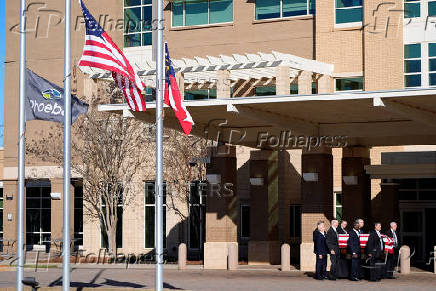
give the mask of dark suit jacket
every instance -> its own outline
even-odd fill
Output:
[[[391,229],[389,229],[389,230],[385,232],[385,235],[393,239],[394,238],[393,233]],[[398,229],[395,233],[397,237],[397,239],[398,245],[394,248],[399,248],[400,238],[398,233]]]
[[[337,228],[337,233],[340,234],[346,234],[349,232],[347,230],[343,230],[340,226]]]
[[[381,240],[376,231],[371,231],[370,233],[366,247],[366,252],[369,256],[370,253],[373,257],[378,258],[380,257],[383,252],[384,248],[384,244],[385,243],[381,244]],[[383,244],[383,248],[382,246]]]
[[[360,239],[359,237],[354,230],[351,230],[349,233],[349,238],[347,244],[347,248],[349,253],[352,254],[354,253],[360,255]]]
[[[314,234],[315,238],[315,253],[318,255],[327,255],[327,248],[326,239],[324,235],[318,231]]]
[[[332,249],[335,253],[336,254],[340,254],[340,252],[338,240],[338,236],[335,230],[334,230],[331,226],[327,232],[326,239],[326,241],[329,253]]]

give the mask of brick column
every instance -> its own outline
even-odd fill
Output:
[[[334,92],[334,80],[331,76],[325,75],[323,75],[319,77],[318,82],[318,93],[322,94],[323,93],[330,93]]]
[[[4,202],[3,209],[3,238],[12,241],[17,239],[17,214],[18,192],[18,180],[12,180],[10,181],[4,181],[3,184],[4,189],[3,190],[3,199],[4,197],[3,204]],[[9,248],[9,252],[16,252],[16,242],[13,249]],[[8,219],[8,214],[12,215],[12,219],[10,222]],[[8,251],[4,242],[4,252]],[[24,229],[25,232],[25,226]]]
[[[290,93],[290,67],[288,66],[279,66],[277,67],[276,68],[276,95],[289,95]]]
[[[62,178],[50,178],[51,188],[51,193],[61,193],[61,200],[51,200],[51,240],[58,239],[62,239],[63,231],[63,180]],[[70,230],[71,238],[73,238],[74,230],[74,187],[70,184],[70,212],[71,210],[70,219]]]
[[[180,72],[177,72],[176,75],[176,80],[178,84],[179,90],[182,100],[184,100],[184,73]]]
[[[231,94],[230,71],[226,70],[220,70],[218,71],[217,72],[217,97],[218,99],[229,98],[231,97]]]
[[[302,212],[302,242],[300,250],[300,262],[302,271],[313,271],[315,268],[315,256],[313,253],[313,232],[316,227],[317,221],[322,220],[328,225],[333,216],[333,156],[330,148],[321,148],[307,152],[303,152],[302,159],[302,172],[303,178],[302,180],[301,191],[303,203]],[[304,173],[316,173],[317,177],[317,181],[304,181]]]
[[[229,244],[236,244],[237,250],[237,235],[238,199],[236,191],[237,172],[236,155],[236,148],[233,146],[221,146],[217,147],[209,148],[209,154],[211,160],[206,169],[207,176],[209,180],[207,192],[206,207],[206,241],[204,245],[204,269],[227,269],[227,264],[228,248]],[[212,178],[219,180],[212,182]]]
[[[248,244],[248,258],[249,264],[280,264],[279,218],[279,175],[278,152],[269,150],[261,150],[259,151],[251,151],[250,156],[250,178],[263,178],[263,185],[250,185],[250,217],[250,240]]]
[[[370,152],[369,148],[363,147],[349,147],[347,148],[343,148],[342,167],[343,218],[348,221],[351,222],[358,218],[362,218],[367,221],[371,218],[371,188],[370,177],[365,172],[364,166],[370,164]]]
[[[301,71],[298,77],[298,94],[301,95],[307,95],[312,94],[312,72],[308,71]]]

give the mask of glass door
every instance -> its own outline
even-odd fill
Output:
[[[425,259],[425,219],[424,221],[425,216],[424,209],[402,209],[401,212],[401,237],[400,235],[402,245],[406,245],[410,247],[411,255],[412,255],[411,260],[413,262],[423,262]]]

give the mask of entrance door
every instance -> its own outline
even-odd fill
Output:
[[[34,245],[44,245],[49,249],[51,237],[51,195],[50,197],[51,187],[38,187],[28,186],[26,189],[26,244],[28,248],[32,249]]]
[[[424,219],[425,215],[425,211],[422,209],[401,209],[401,244],[409,246],[413,255],[411,258],[411,262],[423,262],[425,258],[425,221]]]

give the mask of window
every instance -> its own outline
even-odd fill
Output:
[[[26,186],[26,244],[31,247],[33,245],[50,245],[51,237],[51,189],[49,182],[35,182]]]
[[[74,238],[75,240],[74,245],[77,246],[83,246],[83,186],[76,185],[74,188]]]
[[[421,87],[421,44],[409,44],[404,46],[404,56],[405,60],[404,61],[405,83],[405,88],[412,87]]]
[[[290,237],[293,238],[297,238],[301,237],[301,222],[302,224],[301,217],[301,213],[302,213],[301,209],[301,205],[293,204],[295,205],[290,205]]]
[[[420,17],[420,8],[421,10],[420,0],[404,0],[404,17],[407,18],[411,18]]]
[[[4,206],[3,193],[3,189],[1,186],[0,191],[0,252],[3,252],[3,212]]]
[[[428,63],[429,73],[429,85],[432,86],[436,86],[436,43],[429,43],[428,45],[429,65]]]
[[[147,181],[145,184],[145,248],[155,248],[155,239],[154,235],[155,225],[155,181]],[[163,231],[163,245],[166,249],[166,182],[163,185]]]
[[[217,97],[217,93],[216,89],[200,89],[198,90],[189,90],[185,91],[184,99],[187,100],[192,100],[211,99],[216,99]]]
[[[123,205],[122,198],[123,200],[122,194],[123,190],[121,185],[119,188],[121,193],[117,195],[119,199],[118,203],[117,212],[117,219],[118,217],[116,228],[116,248],[122,248],[122,239],[123,227],[122,229],[123,221]],[[108,248],[109,244],[108,243],[108,237],[103,224],[103,222],[101,219],[101,248]],[[105,214],[106,211],[106,202],[104,198],[104,196],[102,196],[102,209]],[[111,185],[108,186],[111,187]]]
[[[202,25],[231,22],[233,21],[233,0],[187,0],[183,1],[179,0],[172,3],[172,25],[173,27]]]
[[[343,210],[342,206],[343,204],[342,199],[343,197],[342,192],[334,192],[336,204],[335,202],[335,219],[339,221],[342,221],[343,215]]]
[[[394,180],[394,182],[399,184],[398,190],[399,194],[399,200],[414,201],[418,200],[423,201],[436,201],[436,179],[432,178],[422,178],[420,179],[406,179]]]
[[[336,24],[353,23],[362,22],[363,16],[363,0],[336,0]]]
[[[255,96],[267,96],[276,95],[276,87],[274,86],[263,86],[261,87],[255,87]]]
[[[250,238],[250,206],[248,205],[241,205],[240,208],[240,234],[241,238],[246,238],[244,239]]]
[[[336,84],[336,91],[359,91],[363,90],[363,77],[355,77],[351,78],[339,78],[335,80]]]
[[[190,186],[189,201],[189,248],[194,249],[198,249],[202,248],[205,238],[206,209],[206,199],[207,183],[204,181],[193,181]]]
[[[290,17],[302,15],[306,15],[315,14],[315,0],[255,0],[255,19],[257,20],[279,18]]]
[[[290,88],[290,93],[291,95],[295,95],[298,94],[298,83],[291,83]],[[317,94],[317,82],[315,81],[316,82],[312,82],[312,87],[311,94]]]
[[[428,16],[436,16],[436,1],[434,0],[428,0]]]
[[[152,0],[124,0],[124,47],[135,47],[152,45]]]

